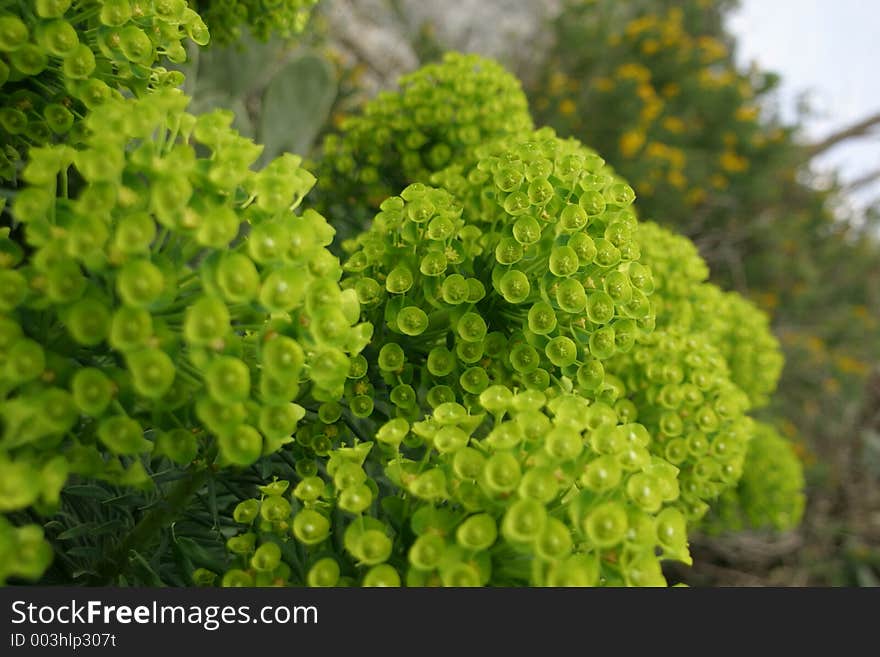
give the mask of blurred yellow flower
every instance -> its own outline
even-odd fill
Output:
[[[600,91],[605,92],[611,91],[614,87],[614,82],[612,79],[605,77],[599,77],[594,80],[594,85],[596,89]]]
[[[655,93],[652,85],[646,82],[641,82],[636,89],[636,93],[638,97],[642,100],[647,102],[655,97]]]
[[[645,39],[641,46],[642,53],[649,56],[654,54],[660,50],[660,43],[656,39],[650,38],[649,39]]]
[[[684,168],[686,160],[686,155],[684,150],[674,147],[670,147],[668,155],[668,159],[673,166],[680,169]]]
[[[748,161],[746,158],[731,151],[725,151],[720,157],[720,163],[723,170],[729,173],[738,173],[744,171],[748,168]]]
[[[673,170],[668,173],[667,178],[668,182],[674,187],[678,189],[683,189],[686,185],[687,181],[684,175],[678,170]]]
[[[676,83],[667,83],[662,87],[661,92],[663,96],[669,98],[677,96],[681,90],[680,86]]]
[[[667,48],[677,47],[682,40],[682,32],[680,28],[676,27],[666,27],[662,33],[662,44]]]
[[[645,154],[649,157],[666,160],[674,169],[683,169],[686,157],[684,151],[678,148],[670,146],[661,142],[652,142],[645,148]]]
[[[564,116],[569,116],[573,114],[576,110],[575,102],[568,98],[565,98],[560,102],[559,107],[559,112]]]
[[[568,79],[564,73],[556,71],[552,74],[549,81],[548,88],[549,93],[554,94],[560,93],[566,86]]]
[[[650,72],[646,67],[638,63],[634,63],[621,64],[617,69],[617,76],[624,79],[631,79],[646,83],[651,77]]]
[[[865,363],[846,355],[842,355],[835,358],[835,366],[842,372],[848,374],[852,374],[860,376],[864,376],[868,373],[869,369],[868,365]]]
[[[758,107],[745,105],[737,108],[735,112],[735,119],[741,122],[750,122],[757,119],[759,112]]]
[[[707,69],[701,69],[698,74],[698,82],[700,86],[706,87],[713,86],[715,82],[715,76]]]
[[[825,342],[817,336],[809,336],[806,340],[806,345],[807,349],[817,356],[823,355],[826,350]]]
[[[667,147],[666,145],[660,142],[650,142],[647,146],[645,150],[646,156],[656,158],[664,158]]]
[[[655,98],[647,102],[640,113],[640,117],[644,123],[651,123],[661,112],[663,108],[663,103],[659,99]]]
[[[705,190],[699,187],[696,187],[689,190],[686,196],[686,202],[690,205],[697,205],[705,200],[706,196]]]
[[[752,98],[754,95],[754,90],[749,82],[745,79],[741,79],[737,86],[738,91],[743,98]]]
[[[703,61],[710,62],[723,58],[727,55],[727,47],[720,41],[712,36],[697,36],[697,43],[698,47],[701,51]]]
[[[710,177],[709,181],[712,186],[717,189],[722,190],[726,189],[728,187],[729,183],[728,179],[724,176],[720,174],[715,174]]]
[[[720,71],[709,68],[702,68],[698,75],[698,82],[701,86],[709,88],[720,88],[731,84],[735,81],[736,77],[735,73],[731,69]]]
[[[632,130],[626,132],[621,135],[619,145],[621,153],[624,157],[633,157],[639,150],[645,142],[645,136],[644,132],[636,130]]]
[[[630,37],[634,37],[651,28],[657,22],[657,17],[653,15],[649,14],[630,21],[625,28],[625,33]]]
[[[685,124],[679,117],[673,116],[665,117],[661,124],[664,129],[674,134],[680,134],[684,132],[685,128]]]

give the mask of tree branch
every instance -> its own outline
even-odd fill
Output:
[[[845,185],[844,190],[846,192],[852,192],[880,180],[880,167],[867,173],[860,177],[853,180]]]
[[[862,136],[869,132],[871,128],[880,123],[880,111],[828,136],[822,140],[806,147],[808,160],[816,156],[849,139]]]

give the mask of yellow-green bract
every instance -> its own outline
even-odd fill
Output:
[[[455,53],[402,79],[400,91],[381,95],[324,143],[318,204],[340,223],[370,214],[372,222],[344,244],[344,264],[328,251],[335,228],[313,209],[298,209],[316,180],[291,153],[255,169],[262,148],[232,131],[230,111],[191,116],[184,94],[161,88],[180,80],[153,66],[159,56],[179,57],[179,39],[208,40],[201,19],[181,1],[84,3],[38,1],[35,16],[6,13],[0,22],[0,49],[16,71],[4,88],[16,102],[0,118],[4,130],[32,140],[11,206],[16,232],[4,233],[0,275],[0,565],[0,578],[38,579],[70,533],[55,531],[77,515],[58,513],[46,532],[32,520],[75,507],[99,523],[100,512],[65,499],[69,478],[90,482],[99,497],[113,485],[135,494],[157,484],[166,502],[127,512],[106,558],[89,544],[58,566],[60,575],[128,583],[131,544],[173,544],[174,554],[156,554],[152,583],[184,568],[188,582],[204,585],[663,585],[662,560],[690,562],[686,531],[740,480],[740,497],[772,495],[776,526],[797,518],[797,505],[758,485],[781,452],[757,442],[748,410],[771,394],[780,366],[766,320],[745,301],[705,283],[708,271],[690,241],[637,221],[634,190],[591,148],[534,127],[518,82],[493,61]],[[261,32],[274,27],[297,29],[310,2],[235,2],[210,4],[229,13],[205,18],[232,37],[241,18]],[[77,121],[45,103],[38,77],[55,85],[66,81]],[[788,465],[778,489],[793,492],[798,474]],[[46,124],[59,138],[35,140],[31,124]],[[86,39],[90,45],[67,62],[68,49]]]
[[[2,343],[0,465],[3,484],[0,511],[14,512],[36,504],[46,511],[55,508],[68,475],[91,477],[125,486],[151,486],[149,454],[166,457],[182,467],[247,466],[287,444],[306,412],[302,405],[341,400],[351,360],[369,341],[371,326],[358,323],[360,310],[356,294],[339,289],[341,266],[326,249],[335,231],[314,210],[293,213],[315,181],[294,155],[284,155],[257,172],[250,167],[262,149],[229,128],[233,116],[223,110],[197,117],[184,112],[188,99],[177,91],[156,92],[136,100],[110,100],[84,119],[90,135],[78,151],[63,144],[32,149],[12,211],[31,253],[2,272],[0,339]],[[77,193],[68,193],[68,180],[80,180]],[[30,573],[24,565],[8,574]],[[197,154],[196,143],[210,155]]]

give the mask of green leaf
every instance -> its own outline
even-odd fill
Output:
[[[81,485],[71,485],[64,488],[62,492],[66,495],[99,499],[106,499],[112,494],[106,489],[96,485],[86,484]]]
[[[396,529],[400,529],[403,525],[405,521],[405,510],[406,512],[405,500],[399,496],[389,496],[381,499],[380,505],[382,509],[388,517],[391,523]]]
[[[102,523],[84,523],[71,528],[63,532],[57,536],[57,540],[68,540],[85,536],[95,536],[110,533],[122,527],[123,523],[117,520],[113,520]]]
[[[216,482],[214,478],[210,478],[208,481],[208,503],[211,515],[214,528],[219,526],[219,517],[217,499]]]
[[[880,587],[880,581],[877,577],[867,565],[861,564],[856,567],[856,577],[859,587]]]
[[[100,552],[97,547],[87,546],[78,546],[63,550],[67,557],[81,558],[88,560],[86,561],[92,562],[97,561],[100,557]],[[77,571],[74,575],[78,574],[80,572],[90,573],[93,571]]]
[[[224,559],[220,558],[217,554],[211,552],[197,542],[187,537],[176,537],[174,545],[178,552],[194,565],[198,567],[203,567],[216,572],[222,572],[226,570],[227,566]]]
[[[324,59],[315,55],[304,55],[289,63],[274,76],[268,85],[263,96],[259,128],[259,141],[265,145],[264,160],[268,160],[285,151],[303,154],[308,151],[328,116],[337,92],[335,76],[331,65]]]
[[[147,586],[154,586],[159,587],[165,584],[162,579],[145,557],[135,550],[131,550],[129,555],[131,567],[142,571],[143,579],[143,584]]]

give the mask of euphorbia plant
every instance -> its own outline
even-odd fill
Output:
[[[163,87],[176,87],[183,82],[182,73],[159,66],[160,59],[179,64],[186,60],[186,40],[205,46],[209,38],[208,30],[198,14],[188,7],[185,0],[161,0],[156,3],[137,0],[38,0],[33,3],[6,3],[0,16],[0,81],[5,101],[0,112],[0,128],[5,132],[4,149],[0,157],[0,179],[16,179],[17,170],[30,147],[57,142],[79,143],[83,136],[82,119],[87,112],[122,92],[142,95]]]
[[[732,328],[753,311],[704,287],[705,268],[688,241],[657,233],[637,219],[634,190],[590,148],[533,126],[518,82],[493,61],[455,54],[404,79],[401,90],[378,98],[324,145],[319,203],[331,222],[302,202],[316,180],[291,153],[256,168],[262,148],[232,130],[230,111],[190,115],[176,75],[154,68],[158,54],[174,55],[184,31],[204,42],[202,19],[182,2],[38,2],[36,14],[7,12],[0,34],[18,72],[10,98],[48,99],[55,85],[67,89],[71,129],[40,141],[22,129],[25,164],[8,175],[16,181],[0,264],[0,512],[0,578],[38,579],[53,556],[41,529],[71,522],[65,491],[90,481],[96,490],[151,490],[160,502],[149,514],[132,513],[106,554],[76,569],[94,582],[129,583],[129,551],[160,543],[147,569],[158,583],[170,559],[188,583],[229,585],[663,585],[662,560],[690,561],[686,532],[740,477],[754,428],[744,412],[776,385],[772,366],[760,380],[753,370],[775,363],[775,342]],[[96,65],[76,84],[55,58],[27,76],[18,52],[61,19],[91,51]],[[279,22],[294,27],[307,3],[294,0],[263,21],[245,12],[258,29]],[[335,222],[356,228],[341,263],[330,251]],[[697,318],[706,303],[726,310],[712,323]],[[84,83],[102,93],[78,97]],[[204,530],[186,535],[190,517]],[[371,214],[367,227],[350,221]]]
[[[248,466],[287,443],[308,408],[343,398],[350,358],[370,340],[371,326],[360,323],[357,295],[339,289],[340,264],[325,248],[335,232],[315,211],[293,212],[315,180],[292,155],[282,156],[258,172],[249,168],[262,149],[230,130],[231,114],[221,111],[196,117],[185,112],[187,98],[176,91],[155,92],[137,100],[110,100],[84,119],[89,135],[78,150],[63,145],[33,148],[11,211],[22,227],[28,256],[2,272],[4,367],[2,404],[4,484],[16,493],[4,499],[4,511],[15,511],[38,502],[54,505],[69,473],[127,485],[151,485],[143,455],[162,456],[193,471],[216,466]]]

